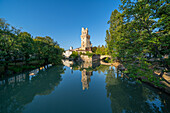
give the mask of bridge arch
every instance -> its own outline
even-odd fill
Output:
[[[100,55],[100,59],[107,58],[107,57],[111,59],[111,56],[109,55]]]

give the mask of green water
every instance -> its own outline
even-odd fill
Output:
[[[170,112],[170,96],[159,91],[160,90],[155,89],[143,84],[139,84],[134,81],[128,79],[121,74],[115,67],[100,65],[100,63],[91,63],[75,65],[66,62],[63,64],[67,66],[50,66],[42,67],[29,72],[17,75],[0,81],[0,113],[121,113],[130,112],[143,113],[166,112]]]

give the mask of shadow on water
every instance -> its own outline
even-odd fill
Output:
[[[0,113],[21,113],[23,110],[25,105],[31,102],[33,102],[32,101],[36,95],[48,95],[54,90],[55,86],[59,85],[61,80],[62,80],[60,75],[64,73],[63,66],[52,66],[48,65],[50,66],[41,67],[32,71],[18,75],[13,77],[7,78],[5,80],[1,80],[0,83]]]

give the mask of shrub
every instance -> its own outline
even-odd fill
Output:
[[[92,57],[94,54],[89,52],[88,50],[86,53],[87,56],[88,54],[88,57]]]
[[[79,55],[78,52],[73,51],[72,55],[69,57],[71,58],[75,59],[73,60],[78,59]]]

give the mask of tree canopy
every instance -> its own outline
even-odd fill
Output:
[[[34,38],[33,37],[30,33],[26,32],[21,32],[21,30],[14,27],[9,24],[3,19],[0,18],[0,63],[1,61],[0,67],[4,67],[4,72],[8,71],[9,63],[15,63],[19,61],[24,62],[25,62],[25,65],[29,65],[28,64],[31,60],[35,60],[39,62],[41,64],[45,64],[52,63],[56,64],[60,63],[62,56],[62,52],[65,51],[61,48],[60,48],[59,44],[50,37],[48,36],[42,37],[38,36]]]
[[[137,76],[145,76],[152,81],[152,76],[154,71],[161,68],[161,77],[165,71],[169,71],[169,65],[170,61],[169,58],[170,48],[169,46],[170,42],[169,38],[170,32],[170,23],[169,19],[170,15],[170,6],[168,1],[166,0],[121,0],[123,4],[119,6],[121,12],[114,10],[111,15],[108,24],[110,24],[110,28],[106,32],[106,41],[109,54],[116,58],[121,62],[122,62],[132,76],[136,77]]]

